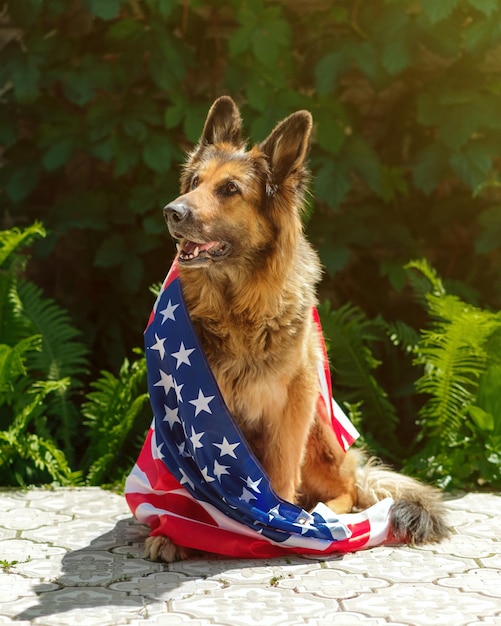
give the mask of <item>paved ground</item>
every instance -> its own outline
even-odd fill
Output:
[[[122,497],[96,488],[77,489],[0,491],[0,624],[59,626],[163,625],[224,626],[274,625],[343,626],[472,626],[478,624],[501,625],[501,496],[474,494],[448,501],[449,519],[455,530],[451,539],[437,546],[421,548],[383,547],[323,560],[293,557],[262,561],[201,559],[166,565],[142,560],[142,543],[148,531],[133,521]]]

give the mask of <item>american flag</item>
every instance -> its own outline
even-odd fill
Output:
[[[312,554],[328,554],[332,552],[346,552],[383,543],[388,536],[391,499],[387,499],[362,512],[338,515],[320,502],[310,513],[274,494],[268,477],[247,443],[224,401],[189,316],[183,297],[175,260],[157,299],[145,332],[145,342],[150,400],[154,417],[139,457],[126,481],[125,494],[129,507],[138,521],[149,525],[153,535],[165,535],[181,546],[234,557],[270,557],[293,553]],[[319,364],[319,398],[317,408],[324,419],[329,420],[345,451],[359,435],[332,397],[326,348]],[[321,333],[318,315],[314,310],[313,315]]]

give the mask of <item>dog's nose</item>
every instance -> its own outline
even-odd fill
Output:
[[[164,217],[166,221],[170,221],[175,224],[179,224],[185,220],[189,214],[190,210],[188,206],[183,202],[173,201],[164,207],[163,211]]]

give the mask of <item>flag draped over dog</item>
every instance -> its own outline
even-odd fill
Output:
[[[150,525],[153,535],[165,535],[180,546],[236,557],[270,557],[289,553],[318,554],[350,551],[383,543],[387,538],[389,527],[389,510],[394,501],[389,498],[360,513],[337,515],[321,503],[310,513],[278,497],[272,489],[269,479],[241,433],[221,395],[185,306],[175,261],[153,309],[145,334],[149,392],[154,418],[138,460],[127,479],[125,491],[129,507],[139,521]],[[324,348],[324,357],[319,366],[319,393],[318,410],[329,422],[345,451],[359,435],[338,406],[332,401],[329,370]],[[319,317],[314,310],[315,319],[321,333]]]

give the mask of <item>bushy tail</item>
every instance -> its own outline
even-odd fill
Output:
[[[437,489],[405,475],[400,474],[381,464],[375,459],[370,459],[360,465],[357,474],[357,484],[358,508],[364,509],[387,497],[392,497],[396,501],[391,510],[390,516],[392,531],[395,541],[412,544],[421,544],[441,541],[449,535],[449,529],[445,520],[445,512],[441,492]]]

